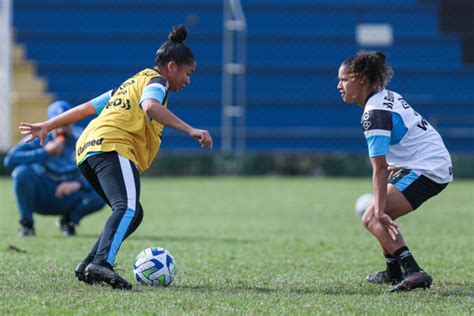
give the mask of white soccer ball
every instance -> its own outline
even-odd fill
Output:
[[[139,253],[135,260],[133,269],[136,280],[140,283],[156,286],[169,286],[173,281],[177,273],[176,264],[174,259],[170,252],[163,248],[157,247],[152,247],[146,249]]]
[[[355,207],[355,213],[360,217],[362,217],[367,208],[368,208],[373,201],[373,194],[371,193],[366,193],[362,195],[356,200]]]

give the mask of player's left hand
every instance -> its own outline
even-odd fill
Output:
[[[398,225],[393,221],[389,215],[385,214],[382,214],[378,216],[378,218],[379,222],[387,229],[391,237],[394,241],[396,240],[399,233]]]
[[[70,182],[61,182],[57,187],[55,193],[55,197],[58,198],[62,198],[68,195],[81,189],[82,185],[79,181],[72,181]]]
[[[22,122],[19,127],[20,132],[24,135],[29,136],[29,137],[30,138],[26,139],[26,143],[33,141],[37,136],[40,140],[41,147],[45,144],[45,140],[49,132],[47,124],[43,122],[44,123],[33,123],[35,124],[28,123],[24,123]]]
[[[213,144],[213,142],[212,138],[210,134],[207,130],[195,129],[193,128],[189,133],[191,137],[198,141],[201,146],[202,147],[211,149]]]

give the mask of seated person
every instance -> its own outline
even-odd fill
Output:
[[[47,137],[44,148],[40,144],[39,138],[27,144],[24,139],[10,150],[3,161],[6,168],[12,169],[13,188],[19,211],[21,228],[18,236],[30,236],[35,235],[33,213],[48,215],[59,215],[60,218],[57,223],[63,235],[68,236],[75,235],[75,227],[83,217],[99,210],[105,205],[104,201],[99,197],[82,176],[77,167],[75,159],[75,148],[76,142],[81,132],[79,128],[71,125],[53,130]],[[48,118],[54,117],[71,108],[70,104],[64,101],[57,101],[48,106]]]

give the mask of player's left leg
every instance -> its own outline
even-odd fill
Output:
[[[410,205],[414,211],[427,200],[441,192],[448,184],[439,184],[424,176],[411,171],[407,173],[397,181],[388,185],[388,191],[392,199],[388,200],[386,210],[387,214],[394,220],[406,214],[406,213],[400,205]],[[390,289],[391,292],[404,291],[408,291],[417,288],[430,288],[432,281],[431,276],[424,272],[417,263],[412,254],[406,245],[405,245],[393,251],[393,255],[403,268],[405,272],[404,279],[395,286]]]
[[[374,218],[373,205],[364,215],[363,221],[364,225],[379,241],[384,251],[387,264],[387,270],[368,276],[368,281],[374,283],[395,283],[401,284],[408,279],[408,283],[405,282],[405,289],[409,289],[419,287],[428,287],[431,283],[431,277],[421,270],[419,266],[403,240],[402,234],[398,235],[396,241],[391,238],[385,228],[380,225]],[[387,199],[385,212],[394,220],[409,213],[420,206],[424,201],[440,192],[444,186],[435,184],[425,177],[416,174],[407,170],[401,170],[389,179],[389,183],[387,187]],[[405,272],[404,278],[400,283],[401,273],[400,266],[402,266]]]

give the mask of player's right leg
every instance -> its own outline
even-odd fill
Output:
[[[125,280],[113,271],[113,267],[117,253],[125,237],[135,230],[141,220],[141,208],[138,201],[140,190],[139,174],[137,169],[134,164],[127,159],[114,152],[96,155],[89,157],[86,161],[81,164],[81,171],[85,168],[82,164],[86,164],[89,168],[93,170],[100,184],[102,191],[112,208],[112,213],[106,223],[99,240],[94,247],[95,254],[93,260],[84,270],[85,276],[97,281],[104,281],[115,288],[130,289],[131,285]]]
[[[33,216],[36,198],[39,188],[39,177],[29,165],[20,165],[13,170],[12,175],[13,190],[16,198],[20,219],[20,223],[21,227],[18,235],[22,237],[35,235]]]
[[[383,227],[377,227],[377,222],[374,218],[374,206],[372,205],[367,208],[367,209],[363,216],[362,221],[364,227],[368,230],[378,239],[383,250],[386,265],[386,269],[373,274],[367,275],[367,281],[371,283],[380,284],[396,284],[402,280],[402,272],[401,267],[397,260],[392,255],[389,250],[385,249],[384,243],[379,240],[381,235],[385,237],[390,243],[391,239],[388,233]],[[401,233],[398,237],[400,245],[403,245],[404,243]]]
[[[383,250],[386,264],[386,269],[382,271],[367,276],[367,280],[372,283],[381,284],[397,284],[403,279],[403,275],[399,260],[394,255],[395,251],[405,246],[405,242],[401,233],[397,236],[397,240],[393,240],[386,229],[375,219],[374,206],[372,203],[363,215],[362,222],[364,226],[368,230],[378,239]],[[387,199],[385,212],[394,220],[409,213],[413,209],[411,205],[397,189],[392,184],[388,184],[387,189]]]
[[[80,171],[84,177],[89,183],[94,190],[102,199],[106,203],[111,206],[102,188],[99,180],[96,173],[88,163],[84,162],[79,165]],[[100,234],[97,240],[91,250],[85,258],[79,263],[75,269],[75,275],[79,280],[91,285],[97,283],[89,277],[86,277],[85,272],[86,267],[91,263],[95,256],[101,239],[102,234]]]

